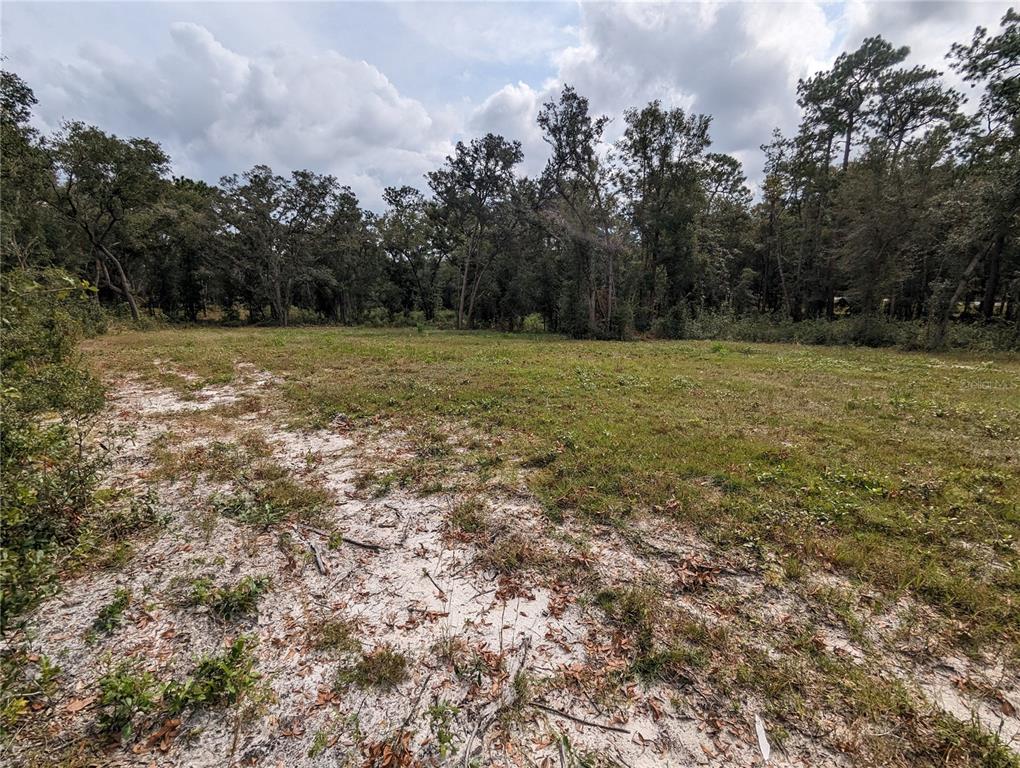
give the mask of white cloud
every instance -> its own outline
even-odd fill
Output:
[[[576,31],[571,26],[559,23],[555,17],[556,4],[458,2],[454,3],[417,2],[397,5],[400,21],[430,43],[459,57],[478,61],[506,63],[546,59],[576,37]]]
[[[914,50],[910,62],[936,66],[958,85],[944,58],[952,42],[967,40],[978,23],[995,29],[1006,3],[876,0],[806,0],[802,2],[522,3],[256,4],[237,15],[236,6],[155,4],[77,5],[9,4],[2,18],[6,64],[25,77],[39,98],[38,125],[49,132],[64,118],[80,118],[122,135],[146,135],[161,141],[173,157],[177,171],[210,180],[264,161],[280,172],[303,167],[336,174],[376,207],[384,185],[407,183],[423,186],[422,174],[442,162],[455,140],[493,131],[523,143],[526,173],[539,173],[548,153],[534,119],[541,105],[568,83],[590,99],[593,112],[611,115],[610,141],[622,132],[622,110],[656,100],[713,116],[713,149],[739,155],[753,180],[760,172],[760,144],[768,140],[774,126],[791,133],[797,126],[796,80],[828,66],[842,48],[855,48],[865,36],[877,34]]]
[[[952,42],[968,39],[977,23],[993,27],[1005,9],[997,4],[851,0],[843,4],[812,0],[804,2],[596,3],[582,4],[578,43],[564,48],[554,57],[556,75],[537,92],[522,81],[496,91],[474,112],[471,124],[491,130],[502,128],[528,144],[536,143],[532,135],[522,125],[563,84],[570,84],[590,99],[593,112],[607,114],[614,119],[607,134],[610,139],[622,132],[622,111],[659,98],[664,104],[711,115],[713,148],[742,158],[752,182],[760,175],[762,159],[757,147],[768,140],[774,126],[793,133],[799,120],[796,92],[797,80],[828,67],[843,48],[856,48],[864,37],[880,33],[894,44],[911,46],[910,64],[924,64],[948,71],[944,57]],[[947,72],[947,82],[959,86],[959,78]]]
[[[41,69],[31,81],[44,93],[49,89],[63,92],[63,98],[41,99],[40,112],[46,128],[52,128],[68,112],[114,132],[156,136],[173,156],[176,171],[210,178],[266,162],[279,173],[301,168],[336,174],[343,183],[351,183],[369,205],[378,205],[384,185],[395,183],[421,184],[421,175],[436,165],[448,150],[453,126],[445,119],[435,120],[419,101],[402,95],[383,73],[367,62],[350,59],[334,51],[318,52],[279,47],[258,56],[245,56],[229,49],[204,27],[191,23],[171,24],[172,50],[147,65],[112,47],[93,44],[82,46],[72,63]]]
[[[490,132],[521,142],[524,154],[523,173],[533,176],[541,172],[547,155],[547,148],[536,121],[537,115],[542,103],[555,95],[551,88],[537,92],[524,82],[507,85],[487,98],[470,116],[468,126],[474,134],[480,135]]]

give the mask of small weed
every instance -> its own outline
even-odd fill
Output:
[[[155,490],[151,488],[143,495],[132,495],[128,504],[113,507],[97,522],[106,537],[111,540],[122,538],[158,526],[166,525],[170,518],[169,514],[160,510],[160,500]]]
[[[330,496],[324,489],[295,480],[285,475],[282,470],[263,472],[260,483],[240,492],[229,494],[214,494],[210,499],[210,504],[218,513],[247,525],[267,529],[287,519],[293,518],[306,523],[314,522],[318,513],[328,504]]]
[[[226,621],[254,614],[257,610],[258,601],[271,587],[271,579],[263,576],[256,577],[246,576],[231,587],[216,587],[209,578],[200,578],[192,582],[190,601],[192,605],[203,605],[208,607],[211,615],[217,619]]]
[[[35,656],[22,647],[15,647],[4,651],[0,658],[0,734],[9,733],[18,720],[30,711],[41,708],[45,702],[56,694],[58,686],[59,667],[51,662],[47,656]]]
[[[166,687],[165,698],[167,709],[172,714],[178,714],[186,709],[234,704],[251,691],[260,677],[254,672],[254,659],[251,653],[252,638],[241,635],[222,654],[206,656],[200,659],[192,676],[183,682],[174,681]]]
[[[154,708],[158,698],[158,689],[151,674],[147,672],[136,672],[128,663],[123,663],[105,674],[99,681],[100,694],[99,703],[101,710],[99,718],[99,727],[105,732],[118,734],[122,741],[130,740],[133,731],[132,724],[137,714],[145,714]]]
[[[439,754],[439,758],[443,760],[456,754],[457,750],[453,740],[452,723],[461,710],[445,701],[438,701],[429,708],[427,712],[429,719],[430,729],[435,740]]]
[[[412,445],[417,456],[421,459],[438,458],[448,455],[451,451],[446,435],[437,428],[431,425],[425,424],[414,430],[410,436]]]
[[[500,574],[508,574],[527,569],[537,569],[549,562],[549,554],[531,539],[515,532],[503,535],[497,535],[479,551],[476,561],[481,568],[494,571]]]
[[[456,504],[451,511],[448,519],[452,528],[470,534],[479,532],[487,528],[487,517],[485,513],[485,504],[476,496],[469,496]]]
[[[388,645],[382,645],[369,653],[365,654],[353,665],[342,665],[338,673],[337,682],[339,686],[355,685],[360,688],[377,688],[386,690],[394,687],[407,678],[407,660],[405,656]]]
[[[331,618],[323,621],[310,627],[309,634],[311,645],[318,650],[333,650],[346,653],[353,653],[361,650],[361,645],[356,636],[356,623],[344,618]]]
[[[556,449],[551,449],[537,452],[521,462],[521,467],[525,469],[543,469],[553,464],[560,455],[560,451]]]
[[[321,755],[326,749],[328,745],[328,738],[325,732],[318,729],[314,735],[312,744],[308,752],[308,757],[313,759]]]
[[[691,679],[691,671],[705,667],[707,663],[707,654],[704,649],[681,643],[676,643],[667,648],[651,652],[636,661],[634,670],[642,677],[648,680],[658,680],[675,684]]]
[[[330,501],[330,494],[322,488],[286,477],[281,477],[267,482],[256,490],[256,497],[259,502],[280,511],[285,518],[293,517],[303,522],[310,523],[314,521],[316,516]]]
[[[260,500],[252,494],[242,492],[233,494],[214,494],[210,499],[210,504],[213,510],[222,515],[243,524],[263,529],[267,529],[280,522],[284,519],[285,515],[284,511]]]
[[[94,631],[110,634],[122,623],[124,612],[130,604],[132,597],[131,591],[126,588],[119,588],[115,591],[113,600],[100,610],[92,625]]]

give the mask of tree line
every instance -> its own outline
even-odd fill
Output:
[[[1020,339],[1020,16],[1010,8],[997,30],[980,29],[948,53],[949,65],[982,94],[973,115],[962,112],[963,99],[936,70],[908,63],[909,50],[873,36],[797,87],[801,125],[790,137],[777,131],[763,148],[766,174],[755,197],[736,157],[711,151],[711,117],[652,103],[625,111],[620,139],[605,141],[609,118],[592,113],[588,100],[569,85],[543,106],[536,120],[550,151],[544,170],[534,178],[521,174],[522,145],[492,133],[461,143],[421,185],[386,188],[382,214],[364,209],[353,191],[333,176],[302,169],[282,176],[263,164],[214,184],[171,175],[171,160],[157,142],[143,138],[123,139],[76,120],[45,137],[31,127],[32,90],[16,73],[2,73],[2,241],[4,270],[59,267],[94,286],[97,301],[124,308],[136,319],[147,313],[185,322],[211,318],[239,322],[445,322],[460,328],[541,328],[578,337],[625,338],[633,334],[677,338],[705,333],[705,328],[788,328],[843,319],[853,343],[884,343],[897,320],[911,325],[929,347],[943,346],[951,325],[991,327],[998,344],[1016,345]]]

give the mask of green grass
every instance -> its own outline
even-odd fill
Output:
[[[189,604],[206,606],[213,617],[223,622],[251,616],[257,613],[259,599],[270,589],[271,583],[270,578],[263,576],[245,576],[233,585],[228,587],[218,587],[207,577],[198,578],[192,583]]]
[[[1020,637],[1020,508],[1020,362],[1015,356],[931,355],[880,350],[707,342],[611,343],[496,334],[352,329],[181,329],[113,334],[87,343],[95,366],[103,373],[136,371],[158,382],[157,357],[213,383],[231,379],[234,362],[248,361],[282,378],[278,393],[287,418],[298,424],[327,425],[338,416],[368,424],[379,417],[412,430],[419,458],[451,460],[441,427],[467,425],[500,442],[500,453],[527,474],[528,483],[553,517],[569,515],[625,526],[633,513],[660,509],[722,546],[740,547],[767,560],[829,567],[892,595],[906,590],[958,622],[958,637],[976,645],[1001,638],[1016,651]]]
[[[374,688],[389,690],[403,682],[408,676],[408,661],[405,655],[388,645],[383,645],[365,654],[353,663],[343,662],[337,672],[336,687],[340,689],[353,685],[363,689]]]

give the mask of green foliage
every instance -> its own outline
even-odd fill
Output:
[[[57,693],[60,670],[47,656],[30,653],[23,644],[11,643],[0,653],[0,732],[10,733],[21,718],[29,712],[33,705],[42,705]]]
[[[130,604],[132,597],[131,591],[126,588],[117,588],[112,601],[101,609],[92,626],[96,632],[110,633],[120,626],[124,612]]]
[[[212,616],[218,620],[227,621],[252,615],[257,612],[258,600],[270,589],[271,581],[268,577],[261,576],[257,577],[245,576],[231,587],[216,587],[210,578],[197,578],[192,584],[190,598],[191,604],[207,606]]]
[[[147,713],[153,709],[158,701],[159,691],[151,674],[147,672],[136,672],[126,661],[106,673],[99,681],[99,696],[98,703],[101,708],[99,719],[99,727],[105,732],[118,734],[121,739],[126,741],[131,738],[133,731],[133,721],[137,715]]]
[[[99,726],[105,732],[118,734],[122,740],[129,740],[133,732],[133,726],[136,716],[158,711],[177,716],[185,711],[234,704],[252,693],[260,678],[254,670],[255,661],[251,651],[253,640],[246,636],[239,636],[221,654],[207,655],[199,659],[191,676],[182,681],[172,681],[164,686],[158,685],[152,674],[146,671],[139,672],[133,664],[124,662],[109,670],[99,681]]]
[[[355,663],[343,663],[337,673],[337,686],[355,685],[361,688],[379,688],[385,690],[391,689],[407,678],[407,658],[389,645],[381,645],[370,652],[362,655]]]
[[[55,269],[37,273],[16,270],[0,273],[0,297],[5,308],[0,326],[0,366],[3,372],[0,406],[0,523],[4,533],[0,554],[0,627],[6,626],[13,616],[35,604],[52,586],[58,556],[73,544],[76,536],[98,506],[96,492],[105,463],[103,452],[89,443],[103,402],[103,392],[97,380],[84,368],[75,350],[78,339],[101,328],[100,318],[87,286]]]
[[[443,760],[456,754],[457,748],[454,742],[454,736],[451,725],[461,710],[445,701],[437,701],[426,711],[429,718],[430,729],[435,740],[440,759]]]
[[[251,637],[242,635],[235,639],[225,651],[218,655],[209,655],[200,659],[192,675],[183,682],[173,681],[164,690],[165,707],[172,714],[178,714],[187,709],[197,709],[205,707],[232,705],[251,693],[260,678],[254,670],[255,661],[251,651],[254,641]]]

